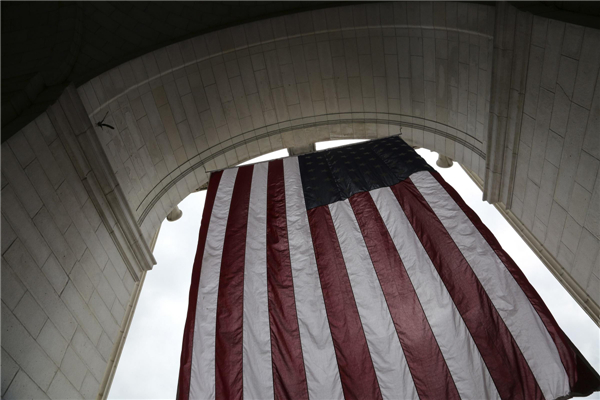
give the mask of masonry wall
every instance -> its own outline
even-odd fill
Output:
[[[57,399],[96,398],[122,334],[121,329],[128,317],[128,304],[139,286],[139,275],[127,263],[118,226],[107,219],[107,207],[97,202],[107,200],[97,192],[104,180],[86,164],[76,140],[82,125],[74,118],[77,109],[65,93],[61,100],[2,145],[2,195],[1,238],[2,325],[1,340],[2,350],[1,393],[3,399]]]
[[[600,161],[600,83],[598,79],[600,63],[600,31],[535,16],[533,20],[525,97],[511,210],[596,303],[600,305],[600,176],[598,172]]]
[[[465,3],[398,2],[338,7],[290,15],[238,26],[196,37],[147,54],[117,67],[82,85],[78,90],[91,120],[112,124],[116,129],[95,129],[146,239],[150,240],[160,222],[182,198],[207,182],[207,171],[233,165],[264,153],[288,147],[304,146],[319,140],[342,138],[374,138],[402,132],[408,142],[438,151],[466,165],[483,176],[490,86],[494,19],[494,7]]]

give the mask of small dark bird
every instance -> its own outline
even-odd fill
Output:
[[[98,127],[103,128],[105,126],[109,128],[114,130],[115,128],[112,126],[108,124],[105,124],[103,123],[106,118],[108,114],[108,112],[107,112],[104,117],[101,121],[97,122],[97,126],[100,126]]]

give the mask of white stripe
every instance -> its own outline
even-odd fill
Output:
[[[194,332],[192,363],[190,382],[190,399],[211,399],[215,397],[215,332],[218,290],[223,246],[232,193],[238,168],[223,171],[210,219],[202,263],[202,268],[200,278]]]
[[[551,399],[566,395],[569,391],[568,377],[560,359],[557,348],[537,313],[518,284],[490,246],[477,229],[445,190],[430,173],[425,171],[411,175],[411,179],[434,211],[468,262],[520,348],[545,397]]]
[[[317,399],[344,399],[335,352],[329,326],[311,236],[297,157],[284,158],[284,167],[286,206],[288,238],[294,288],[300,335],[306,374],[309,397]]]
[[[374,268],[367,248],[349,202],[345,200],[329,205],[330,211],[346,266],[367,342],[383,398],[388,399],[419,399],[393,322],[379,281]]]
[[[450,295],[397,200],[390,188],[386,187],[372,191],[370,193],[389,232],[415,290],[437,342],[447,364],[460,396],[465,399],[499,399],[500,397],[484,362]]]
[[[268,303],[266,248],[266,204],[268,169],[268,163],[254,164],[249,205],[245,258],[244,283],[243,357],[243,391],[245,399],[274,399],[271,353],[270,326]]]

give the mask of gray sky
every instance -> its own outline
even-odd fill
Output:
[[[184,214],[179,221],[163,222],[154,253],[157,263],[152,271],[148,272],[108,399],[171,399],[175,398],[183,332],[188,305],[189,287],[206,191],[190,194],[178,205]],[[440,172],[446,181],[453,186],[493,233],[502,246],[520,267],[545,302],[564,331],[596,370],[600,372],[600,330],[570,296],[494,207],[481,200],[483,194],[457,163],[450,169],[439,169],[435,164],[438,154],[421,148],[417,152]],[[250,161],[254,162],[287,156],[287,150],[281,150]],[[353,141],[333,141],[317,144],[317,149],[349,143]],[[600,400],[600,392],[587,398]]]

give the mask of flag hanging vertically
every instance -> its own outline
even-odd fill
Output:
[[[414,150],[396,136],[345,147],[215,172],[210,179],[191,284],[189,309],[185,328],[177,399],[524,399],[557,399],[563,396],[586,395],[600,388],[600,379],[561,330],[539,296],[488,229],[458,195]]]

